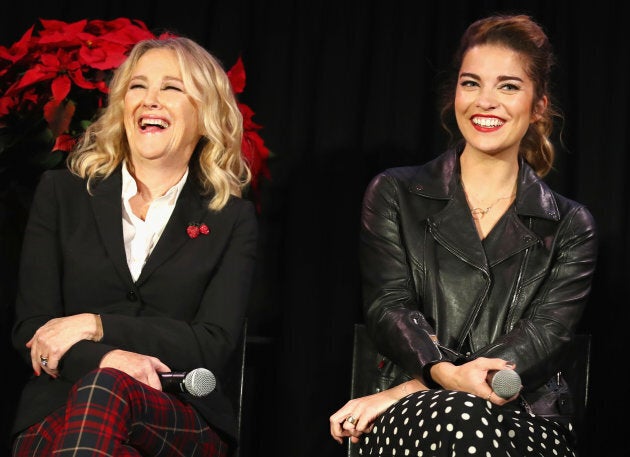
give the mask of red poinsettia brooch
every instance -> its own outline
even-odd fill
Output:
[[[209,235],[210,231],[209,227],[204,223],[195,222],[191,222],[187,227],[186,231],[188,235],[191,239],[195,239],[200,235]]]

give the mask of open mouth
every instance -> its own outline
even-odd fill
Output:
[[[148,118],[141,118],[138,123],[140,128],[144,130],[150,127],[156,127],[162,129],[166,129],[169,125],[166,121],[162,119]]]
[[[475,117],[471,120],[474,124],[484,128],[493,128],[498,127],[504,124],[504,122],[496,118],[489,118]]]

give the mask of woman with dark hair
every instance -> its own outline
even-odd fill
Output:
[[[457,138],[452,147],[427,164],[386,170],[374,178],[365,192],[361,222],[360,253],[365,323],[376,348],[404,374],[404,381],[372,395],[350,400],[330,417],[330,433],[340,444],[345,437],[359,444],[361,455],[414,456],[575,456],[576,444],[571,421],[553,400],[560,390],[557,376],[566,346],[571,341],[588,299],[596,263],[597,241],[594,219],[586,207],[551,190],[542,179],[552,167],[555,149],[550,139],[554,117],[559,115],[551,103],[548,85],[554,58],[547,36],[537,23],[526,15],[497,15],[477,20],[465,31],[454,60],[454,74],[441,110],[445,126],[457,124]],[[520,382],[510,395],[493,386],[493,374],[517,372]]]
[[[250,180],[250,170],[241,153],[243,122],[228,77],[217,59],[192,40],[182,37],[139,41],[111,81],[109,103],[100,117],[89,127],[76,149],[68,157],[67,169],[45,172],[37,188],[25,233],[12,338],[15,347],[35,373],[22,392],[14,425],[13,456],[226,456],[236,441],[236,416],[222,386],[226,365],[238,344],[244,324],[255,261],[258,227],[253,203],[241,197]],[[212,376],[203,392],[163,392],[160,372],[191,372],[202,367]]]

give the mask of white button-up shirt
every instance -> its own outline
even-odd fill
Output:
[[[138,278],[145,263],[159,239],[171,215],[188,175],[188,169],[184,174],[180,181],[172,187],[163,195],[151,202],[144,221],[135,215],[132,210],[129,201],[137,192],[137,184],[129,172],[125,163],[122,165],[122,193],[123,213],[122,218],[124,239],[127,262],[134,281]]]

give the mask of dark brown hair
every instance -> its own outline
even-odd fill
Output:
[[[527,15],[493,15],[476,21],[468,27],[460,40],[459,46],[453,57],[451,74],[442,88],[442,97],[440,111],[442,123],[452,140],[458,141],[462,139],[458,130],[454,128],[454,100],[459,71],[465,55],[472,47],[488,44],[503,46],[521,54],[525,63],[525,71],[534,83],[534,104],[544,96],[548,97],[548,105],[538,121],[531,124],[521,143],[520,153],[540,177],[544,176],[551,170],[555,154],[555,150],[550,138],[553,128],[554,117],[561,118],[561,114],[553,104],[549,92],[551,73],[555,60],[552,47],[547,36],[540,25]]]

